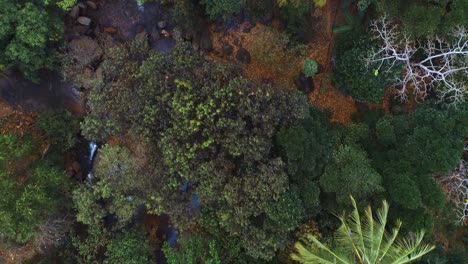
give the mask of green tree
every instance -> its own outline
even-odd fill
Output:
[[[303,71],[305,75],[305,76],[310,77],[315,75],[318,71],[318,67],[319,67],[318,63],[314,60],[310,59],[306,59],[303,64]]]
[[[384,190],[381,185],[382,179],[381,175],[372,167],[366,152],[358,147],[357,146],[341,145],[333,154],[333,160],[330,165],[328,165],[320,179],[320,183],[325,192],[334,193],[339,204],[343,205],[347,203],[347,198],[350,195],[356,196],[359,201],[364,200]]]
[[[5,239],[10,242],[25,243],[33,238],[36,232],[37,227],[41,224],[49,217],[54,217],[63,206],[64,199],[63,195],[68,189],[65,173],[60,167],[48,160],[48,157],[41,161],[30,163],[31,156],[38,154],[34,152],[35,144],[31,138],[26,136],[22,138],[18,136],[9,134],[0,134],[0,190],[3,194],[0,200],[0,224],[2,227],[0,230],[0,238]]]
[[[216,212],[214,216],[224,234],[243,240],[237,243],[243,247],[249,246],[247,233],[252,232],[258,239],[268,234],[267,250],[261,254],[249,249],[248,254],[254,254],[258,257],[272,258],[283,242],[282,236],[289,231],[283,230],[271,234],[266,224],[255,230],[248,228],[257,217],[264,215],[267,206],[280,198],[290,185],[285,163],[275,151],[274,138],[279,129],[299,124],[308,114],[308,104],[305,96],[295,91],[276,89],[270,85],[252,82],[242,77],[238,68],[232,65],[222,65],[206,62],[185,43],[179,43],[170,54],[162,54],[151,51],[143,39],[110,49],[102,66],[103,82],[91,88],[89,95],[91,112],[82,125],[94,124],[84,129],[87,136],[99,135],[104,130],[107,136],[114,134],[132,136],[147,147],[149,164],[144,169],[142,174],[132,172],[131,166],[113,172],[116,164],[128,164],[128,155],[121,151],[109,153],[109,162],[102,158],[110,179],[102,181],[113,191],[107,201],[113,204],[120,189],[130,185],[135,188],[125,194],[135,193],[136,197],[144,200],[150,212],[156,214],[167,213],[180,230],[191,229],[198,221],[191,216],[197,212],[191,200],[197,197],[202,206],[211,206]],[[118,129],[113,131],[97,127],[100,123],[105,124],[113,123]],[[98,161],[95,172],[97,180],[101,179],[100,166]],[[309,193],[307,197],[315,200],[318,194]],[[154,176],[146,181],[147,174]]]
[[[61,112],[59,111],[46,111],[41,113],[40,113],[36,120],[35,125],[38,129],[42,131],[46,136],[52,140],[53,144],[63,151],[67,150],[73,147],[78,141],[77,137],[78,129],[78,122],[74,118],[70,112],[66,111]]]
[[[305,217],[305,211],[298,193],[297,188],[291,188],[291,189],[283,193],[278,200],[274,202],[269,204],[266,208],[265,212],[268,218],[267,223],[268,224],[272,225],[272,229],[276,229],[289,231],[295,229]]]
[[[177,248],[171,246],[166,242],[163,246],[163,250],[169,264],[195,264],[199,263],[214,264],[220,264],[222,263],[219,257],[218,248],[216,242],[213,240],[209,240],[205,238],[200,235],[194,235],[187,239],[181,239]]]
[[[417,3],[413,3],[412,5],[408,7],[402,17],[402,23],[404,24],[404,28],[405,32],[412,36],[416,38],[431,36],[437,33],[445,11],[443,7],[431,4],[423,5]]]
[[[365,62],[366,55],[376,46],[376,42],[367,35],[356,30],[339,38],[336,49],[336,70],[334,74],[334,78],[337,86],[340,90],[358,100],[366,102],[379,103],[382,99],[384,95],[385,89],[389,87],[401,71],[397,65],[393,67],[391,71],[387,71],[387,65],[382,66],[380,72],[375,75],[375,70],[368,67]]]
[[[62,22],[60,18],[61,10],[54,4],[42,3],[38,3],[34,1],[20,1],[16,0],[12,1],[4,0],[0,0],[0,24],[2,28],[0,31],[0,48],[2,56],[0,56],[0,64],[7,67],[18,68],[23,72],[26,77],[34,81],[39,81],[38,70],[45,68],[52,68],[55,56],[55,52],[52,46],[57,44],[61,37],[62,31]]]
[[[145,264],[149,262],[151,258],[151,251],[149,242],[144,233],[139,230],[128,230],[123,233],[118,235],[107,244],[106,249],[104,264],[117,264],[121,263],[136,264]]]
[[[351,196],[351,201],[354,208],[352,214],[348,216],[344,215],[340,216],[341,226],[336,233],[336,244],[330,247],[322,243],[318,238],[311,234],[307,237],[309,241],[297,242],[295,245],[296,252],[291,254],[291,258],[302,263],[344,263],[390,263],[394,264],[401,263],[410,263],[420,258],[428,253],[436,247],[423,243],[424,231],[421,231],[412,236],[404,238],[398,238],[399,232],[402,224],[399,220],[390,233],[386,233],[387,220],[389,208],[388,202],[384,201],[382,207],[377,213],[377,217],[374,216],[370,206],[365,210],[364,215],[360,215],[355,201]]]

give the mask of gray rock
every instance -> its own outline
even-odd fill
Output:
[[[79,7],[76,5],[70,10],[69,15],[73,18],[77,18],[79,14]]]
[[[88,7],[90,7],[92,9],[97,9],[97,4],[95,2],[91,1],[87,1],[86,3]]]
[[[74,59],[79,63],[84,66],[89,65],[97,61],[101,58],[103,54],[102,50],[96,41],[89,37],[85,36],[78,38],[71,41],[68,46],[69,52],[70,57]]]
[[[251,58],[250,54],[247,50],[243,48],[239,48],[238,52],[237,50],[236,58],[238,61],[244,64],[249,64],[251,60]]]
[[[76,5],[80,7],[78,8],[85,9],[86,9],[86,7],[85,3],[81,2],[80,2]]]
[[[167,22],[165,21],[159,21],[157,24],[160,29],[165,29],[167,25]]]
[[[91,23],[91,19],[87,17],[81,16],[82,17],[78,17],[77,22],[82,25],[87,26],[89,26]]]
[[[299,90],[307,94],[313,91],[314,87],[314,85],[312,77],[307,77],[302,73],[301,72],[298,78],[295,83]]]
[[[231,55],[233,52],[233,46],[228,44],[229,45],[225,45],[223,48],[223,54],[227,56]]]

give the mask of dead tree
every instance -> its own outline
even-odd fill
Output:
[[[398,97],[403,100],[407,99],[408,94],[414,93],[417,99],[423,100],[428,94],[429,90],[436,89],[437,95],[440,102],[445,102],[454,105],[464,102],[468,96],[468,92],[466,84],[466,76],[468,76],[468,42],[467,29],[463,27],[459,27],[450,34],[446,39],[439,36],[429,38],[424,42],[413,41],[398,29],[398,24],[392,23],[385,16],[380,19],[376,20],[371,23],[371,30],[375,35],[383,44],[377,49],[372,51],[366,61],[368,66],[373,67],[377,67],[376,74],[380,70],[383,65],[389,65],[389,70],[395,67],[403,66],[403,74],[395,80],[395,85],[398,89]]]
[[[457,221],[461,224],[468,224],[468,163],[462,160],[459,165],[457,169],[453,171],[450,175],[443,177],[438,181],[442,188],[446,193],[451,202],[452,202],[456,205],[458,218]]]

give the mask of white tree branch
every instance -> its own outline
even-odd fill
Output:
[[[450,175],[443,177],[438,181],[441,186],[446,193],[448,197],[455,205],[457,209],[457,214],[459,218],[457,219],[458,223],[463,224],[468,224],[468,163],[462,160],[459,165]]]
[[[383,65],[389,65],[388,71],[397,66],[403,66],[403,74],[395,80],[394,84],[398,89],[398,96],[403,100],[407,99],[408,94],[412,93],[416,95],[417,99],[425,99],[430,90],[436,89],[439,100],[455,105],[464,102],[468,96],[468,90],[466,84],[461,77],[468,76],[468,38],[466,28],[462,27],[457,28],[453,33],[450,42],[439,36],[429,38],[423,43],[412,41],[405,35],[400,33],[397,24],[392,24],[385,16],[380,19],[376,20],[371,23],[371,30],[375,35],[383,44],[377,49],[372,51],[366,61],[368,66],[375,67],[376,65],[379,71]]]

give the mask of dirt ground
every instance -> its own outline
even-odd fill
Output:
[[[321,71],[313,77],[314,89],[308,96],[311,103],[318,108],[332,111],[332,122],[336,122],[346,124],[350,122],[353,115],[357,110],[354,99],[349,96],[343,95],[333,84],[331,77],[333,68],[331,63],[335,41],[335,33],[333,33],[333,26],[337,21],[341,22],[343,19],[340,6],[340,0],[329,0],[324,8],[313,8],[311,16],[314,21],[311,24],[310,32],[313,37],[307,44],[306,58],[292,62],[292,66],[280,73],[276,70],[274,66],[270,67],[257,63],[253,58],[250,64],[245,65],[245,76],[250,79],[261,81],[270,80],[274,83],[284,87],[294,87],[294,80],[300,71],[303,60],[307,58],[316,60],[320,64]],[[250,26],[248,23],[244,23],[235,28],[220,32],[215,30],[215,26],[212,26],[211,31],[214,49],[222,50],[223,46],[227,43],[232,45],[233,49],[232,55],[227,57],[210,56],[217,61],[226,62],[231,60],[235,60],[235,55],[238,49],[242,47],[250,51],[251,44],[259,38],[264,31],[261,29],[262,25],[253,25],[252,29],[245,33],[245,28]],[[280,27],[279,22],[275,21],[275,28]],[[240,45],[236,45],[235,42],[240,42]],[[291,64],[291,60],[286,62]]]
[[[309,44],[308,57],[317,61],[324,69],[324,71],[314,76],[314,85],[315,89],[309,95],[309,99],[311,103],[321,109],[327,109],[332,111],[332,121],[346,124],[350,122],[353,114],[357,111],[354,99],[349,96],[344,96],[333,84],[331,79],[332,65],[332,58],[336,35],[333,32],[333,26],[338,19],[339,21],[342,17],[340,6],[340,0],[328,0],[326,6],[314,10],[312,16],[317,19],[312,30],[314,31],[313,38]]]

